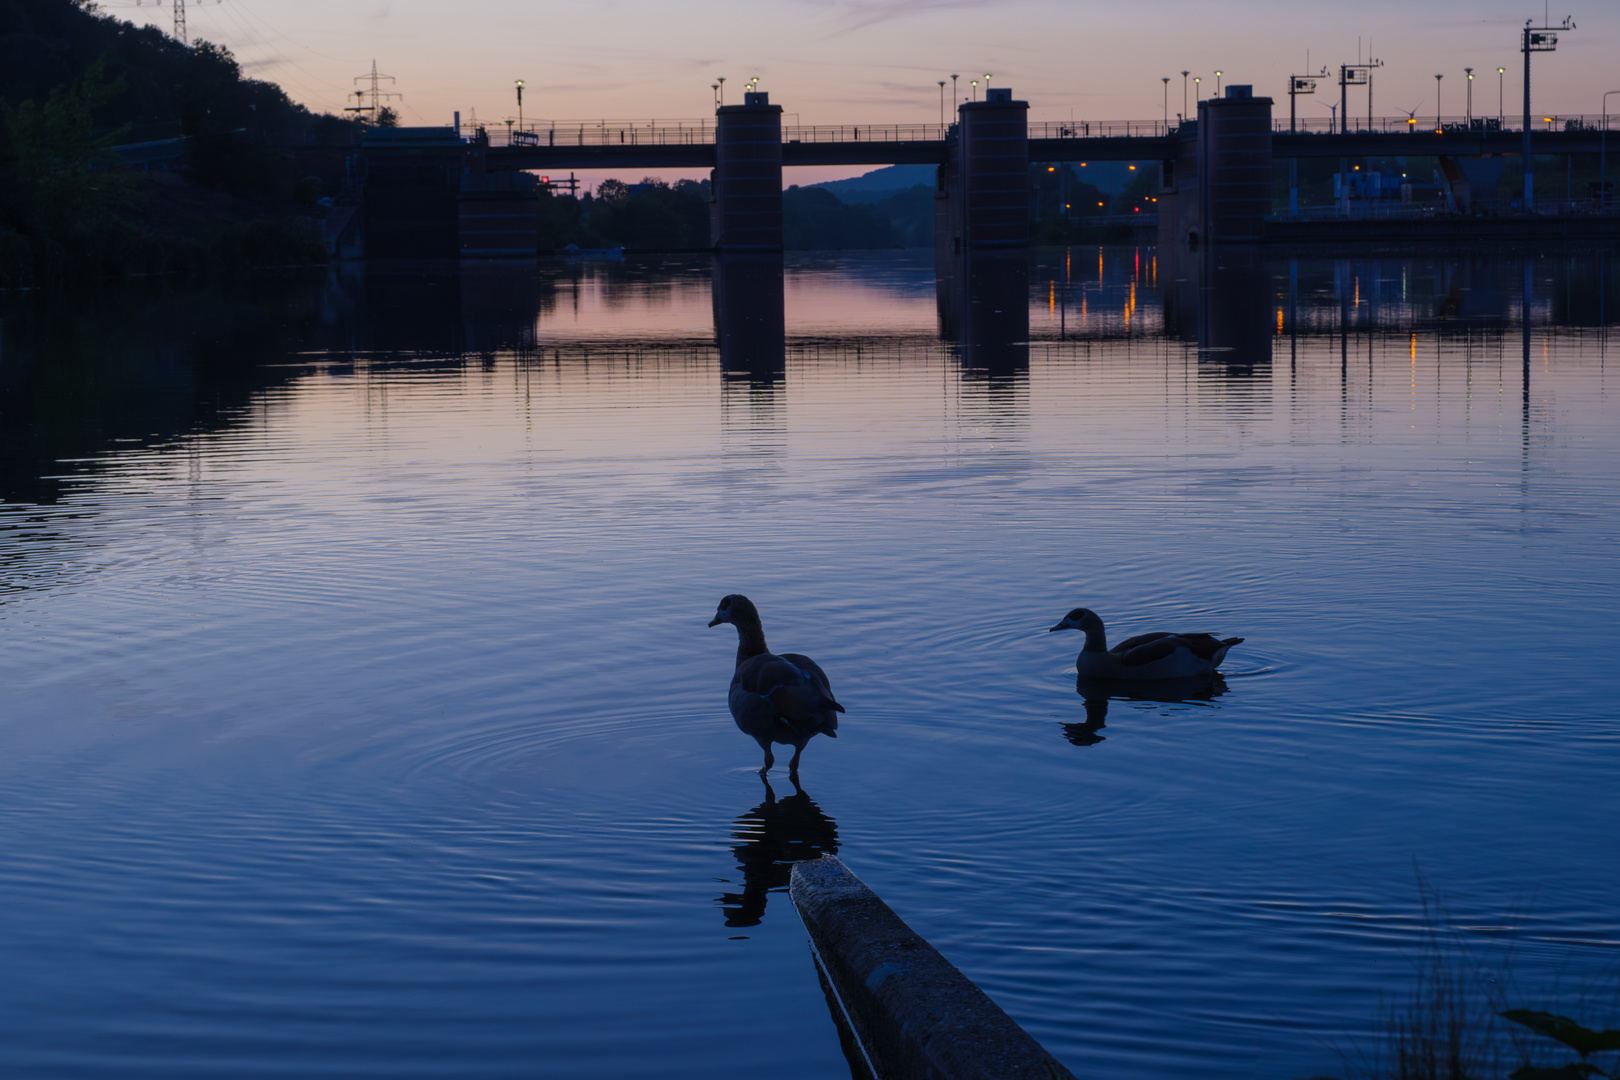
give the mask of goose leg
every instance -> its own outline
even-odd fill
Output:
[[[764,764],[758,772],[763,778],[775,763],[775,759],[768,742],[761,744],[764,751]]]
[[[800,759],[803,749],[803,745],[799,745],[795,747],[795,752],[792,757],[789,764],[789,777],[796,780]]]

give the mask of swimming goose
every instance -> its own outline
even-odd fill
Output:
[[[736,665],[728,696],[728,705],[738,728],[755,739],[764,752],[764,765],[759,771],[763,777],[775,763],[771,743],[782,743],[796,747],[789,766],[790,776],[796,776],[804,745],[818,733],[836,739],[837,714],[846,711],[833,697],[827,676],[813,660],[799,653],[773,654],[768,650],[756,606],[744,595],[732,594],[721,598],[710,628],[725,622],[736,626],[739,637]]]
[[[1132,680],[1168,679],[1207,675],[1216,670],[1230,648],[1242,642],[1243,638],[1218,639],[1207,633],[1177,634],[1158,632],[1134,636],[1108,649],[1103,621],[1090,609],[1078,608],[1070,612],[1048,632],[1077,628],[1085,633],[1085,643],[1076,660],[1077,671],[1081,677]]]

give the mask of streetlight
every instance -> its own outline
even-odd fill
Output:
[[[988,100],[988,92],[990,84],[991,75],[987,72],[984,76],[984,84],[986,91],[986,100]]]
[[[713,96],[713,103],[717,109],[719,105],[719,94],[718,96],[719,87],[718,83],[716,83],[711,85],[711,89]]]
[[[944,88],[946,84],[942,78],[938,83],[940,94],[940,123],[942,130],[945,125],[945,117],[943,97]]]
[[[1472,67],[1465,67],[1465,72],[1467,76],[1467,104],[1465,118],[1470,129],[1472,128],[1472,93],[1473,71]]]
[[[1168,89],[1169,77],[1162,77],[1164,104],[1163,102],[1164,112],[1164,123],[1167,130],[1168,127]]]
[[[1183,104],[1182,117],[1185,118],[1187,114],[1187,78],[1190,73],[1186,70],[1182,70],[1181,74],[1183,78]]]
[[[722,107],[724,104],[724,84],[727,78],[723,77],[717,77],[717,81],[719,89],[719,103]]]
[[[518,115],[517,130],[523,130],[523,110],[522,105],[523,85],[523,80],[517,79],[515,81]]]
[[[953,113],[956,109],[958,100],[957,93],[957,81],[959,77],[956,73],[950,76],[952,83],[952,105]]]
[[[1441,109],[1441,97],[1440,88],[1443,75],[1437,73],[1435,77],[1437,81],[1437,111],[1436,132],[1442,131],[1443,127]]]
[[[1620,94],[1620,90],[1605,92],[1602,99],[1603,125],[1603,131],[1600,137],[1600,164],[1599,193],[1600,207],[1606,209],[1608,204],[1607,190],[1604,186],[1606,179],[1606,148],[1607,116],[1606,105],[1607,97],[1613,94]]]
[[[1194,77],[1193,82],[1194,82],[1195,104],[1201,102],[1201,96],[1200,89],[1201,77]]]
[[[1217,69],[1214,73],[1217,79],[1217,86],[1216,97],[1219,97],[1221,92],[1220,87],[1220,79],[1223,73],[1223,72]]]
[[[977,100],[977,96],[978,80],[971,80],[972,95],[972,99],[975,103]]]
[[[1503,80],[1505,68],[1499,66],[1498,70],[1499,78],[1499,129],[1503,122],[1505,115],[1503,107]]]

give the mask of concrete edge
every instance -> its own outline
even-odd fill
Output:
[[[791,875],[790,895],[809,932],[818,959],[861,1042],[883,1080],[1074,1080],[1073,1076],[979,988],[910,927],[835,856],[797,863]]]

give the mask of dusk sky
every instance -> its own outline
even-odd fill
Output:
[[[1506,112],[1512,114],[1520,103],[1519,27],[1544,13],[1522,2],[1445,0],[1423,4],[1378,0],[1349,4],[1268,0],[1244,4],[1154,0],[1108,5],[1036,0],[768,0],[757,2],[614,0],[567,4],[490,0],[477,6],[424,0],[277,0],[210,0],[187,8],[190,34],[229,46],[250,74],[280,83],[293,98],[317,110],[337,111],[375,58],[379,70],[394,77],[403,124],[448,124],[454,111],[496,124],[515,113],[514,79],[525,80],[524,119],[695,119],[712,113],[712,83],[725,75],[729,102],[754,75],[794,123],[934,122],[939,118],[939,79],[958,73],[964,99],[971,79],[985,74],[1031,103],[1031,119],[1158,119],[1164,109],[1164,76],[1171,76],[1169,112],[1181,112],[1183,68],[1203,77],[1206,96],[1219,68],[1225,83],[1248,83],[1278,99],[1278,115],[1287,116],[1286,76],[1313,68],[1357,60],[1357,38],[1387,65],[1374,76],[1375,113],[1434,115],[1438,72],[1445,113],[1463,114],[1466,66],[1475,67],[1474,112],[1495,115],[1498,105],[1498,66],[1505,67]],[[1561,36],[1558,52],[1536,56],[1534,107],[1539,114],[1599,114],[1603,91],[1620,88],[1620,5],[1608,1],[1547,11],[1554,23],[1571,14],[1579,29]],[[110,14],[169,27],[172,0],[119,0],[101,5]],[[1337,91],[1300,99],[1300,116],[1326,118]],[[1365,113],[1365,91],[1351,90],[1352,113]]]

